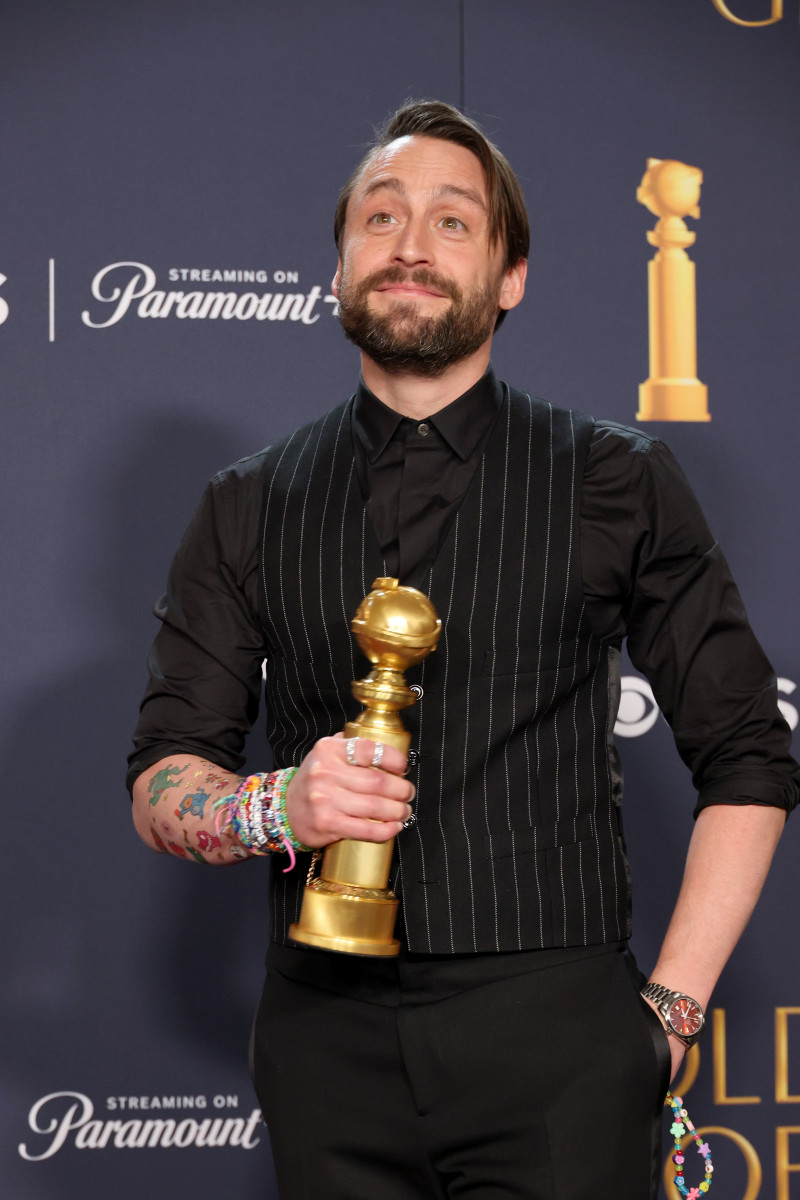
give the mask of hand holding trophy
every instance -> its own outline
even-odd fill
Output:
[[[364,679],[352,682],[353,695],[364,704],[364,711],[344,728],[346,738],[360,737],[407,752],[411,738],[398,715],[400,710],[413,704],[417,698],[404,681],[404,671],[422,661],[435,648],[442,628],[432,603],[417,589],[400,586],[396,578],[378,578],[358,609],[351,625],[360,647],[374,667]],[[394,839],[381,843],[344,839],[326,847],[320,876],[307,884],[299,921],[290,927],[289,934],[294,941],[319,948],[367,956],[388,957],[397,955],[400,944],[393,934],[398,902],[388,886]]]

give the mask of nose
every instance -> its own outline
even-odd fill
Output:
[[[408,267],[424,265],[432,266],[434,255],[433,246],[430,232],[425,221],[411,217],[401,227],[393,246],[393,260],[397,263]]]

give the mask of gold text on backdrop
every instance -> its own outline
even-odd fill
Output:
[[[728,1095],[726,1029],[726,1009],[714,1009],[713,1014],[713,1070],[714,1104],[722,1105],[761,1104],[761,1097],[754,1095]]]
[[[696,235],[688,229],[683,217],[700,217],[698,203],[703,175],[699,169],[676,161],[651,158],[647,160],[647,170],[637,191],[637,200],[660,218],[654,230],[647,232],[647,240],[658,249],[648,265],[650,376],[640,387],[638,421],[709,421],[706,386],[697,379],[695,268],[685,249],[694,243]]]
[[[790,1160],[790,1136],[800,1134],[800,1126],[779,1126],[776,1130],[776,1200],[790,1200],[790,1175],[800,1172],[800,1163]]]
[[[762,20],[745,20],[734,15],[724,0],[711,0],[715,7],[726,19],[740,26],[751,27],[761,27],[773,24],[781,20],[783,16],[783,0],[772,0],[770,17]]]
[[[791,1093],[789,1089],[789,1029],[788,1020],[790,1016],[800,1016],[800,1007],[778,1007],[775,1011],[775,1099],[777,1103],[788,1103],[795,1104],[800,1103],[800,1095]]]

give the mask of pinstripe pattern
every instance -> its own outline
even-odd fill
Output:
[[[512,697],[512,709],[511,730],[516,726],[519,695],[520,638],[525,580],[529,514],[527,503],[524,507],[522,543],[519,565],[519,591],[516,604],[516,649],[514,669],[515,682]],[[511,782],[508,757],[509,738],[504,744],[504,759],[506,794],[506,812],[507,826],[512,839],[511,843],[515,898],[517,909],[517,932],[518,948],[522,949],[522,936],[519,905],[520,897],[514,833],[511,817]],[[528,428],[525,489],[523,494],[527,496],[530,486],[532,422],[532,404],[530,396],[526,394]],[[523,743],[526,757],[526,786],[528,824],[532,825],[530,758],[526,738]],[[534,870],[539,906],[541,911],[541,890],[538,877],[538,865],[534,854]]]
[[[418,756],[416,826],[401,836],[391,876],[402,902],[408,948],[437,954],[588,944],[624,935],[627,919],[627,874],[615,810],[615,779],[608,752],[608,732],[614,720],[615,690],[607,648],[593,635],[585,615],[577,542],[581,480],[592,420],[507,389],[493,433],[431,572],[430,595],[445,625],[437,652],[408,674],[408,682],[423,685],[424,699],[405,714]],[[265,458],[264,547],[265,622],[270,658],[267,681],[268,732],[278,765],[298,760],[318,737],[335,731],[358,710],[348,683],[367,668],[349,632],[349,621],[374,578],[385,569],[354,475],[348,404],[270,450]],[[305,872],[302,865],[288,877],[275,872],[273,909],[279,938],[299,907]]]
[[[570,489],[569,493],[570,499],[566,561],[564,568],[564,590],[559,631],[557,668],[561,667],[564,629],[571,578],[572,553],[575,512],[575,448],[573,414],[569,412],[571,458]],[[561,742],[559,738],[558,713],[553,724],[556,756],[555,769],[555,786],[556,820],[557,826],[561,820],[561,798],[559,784],[561,757]],[[560,845],[559,856],[560,887],[562,902],[562,945],[568,945],[567,928],[567,907],[563,859],[564,851]],[[576,771],[578,759],[578,747],[577,740],[574,749]],[[555,690],[558,685],[556,679],[551,705],[555,699]],[[577,693],[574,700],[577,704]],[[575,682],[573,673],[573,687]]]
[[[598,790],[597,783],[598,771],[605,770],[605,765],[597,762],[597,723],[594,692],[597,681],[597,675],[593,675],[590,690],[590,710],[592,737],[592,743],[594,750],[592,825],[596,855],[596,863],[597,883],[600,899],[599,912],[601,924],[602,940],[606,941],[606,931],[601,863],[600,843],[597,833],[598,809]],[[589,649],[587,645],[587,668]]]
[[[529,506],[526,502],[524,506],[523,540],[520,573],[520,586],[517,609],[515,675],[512,728],[516,726],[518,688],[515,682],[519,679],[521,622],[525,592],[525,571],[528,540]],[[526,766],[526,786],[528,827],[534,828],[532,801],[532,774],[527,729],[523,742]],[[527,393],[525,397],[528,405],[528,436],[527,445],[525,498],[530,494],[533,423],[533,401]],[[539,857],[537,853],[536,834],[534,833],[533,869],[537,895],[537,909],[539,917],[539,944],[544,945],[542,920],[543,904],[541,885],[539,875]],[[522,948],[522,937],[520,915],[515,841],[512,834],[512,858],[514,869],[515,891],[517,899],[518,948]],[[507,800],[507,821],[511,831],[511,819],[510,802],[511,788],[508,767],[508,740],[505,749]]]
[[[321,516],[318,559],[317,564],[317,593],[320,620],[324,633],[327,652],[327,663],[332,687],[337,687],[332,665],[332,649],[331,638],[325,614],[325,595],[323,587],[324,572],[323,563],[323,548],[329,536],[326,524],[333,476],[330,473]],[[338,446],[342,437],[342,431],[347,410],[343,408],[337,429],[336,444]],[[343,705],[337,695],[342,716],[342,725],[346,722],[347,714]],[[307,633],[307,642],[310,656],[314,653],[312,645]],[[351,471],[348,477],[348,492],[352,476],[352,462]],[[353,661],[352,665],[354,673],[355,665]],[[340,535],[343,536],[343,527]]]
[[[463,768],[461,778],[461,817],[466,851],[467,881],[467,892],[470,904],[472,932],[472,948],[477,951],[477,939],[472,847],[470,839],[469,823],[467,819],[467,790],[470,779],[468,756],[470,732],[470,711],[471,687],[468,683],[466,690],[466,708],[463,741]],[[478,590],[485,472],[485,457],[479,467],[480,483],[480,497],[478,513],[477,540],[472,601],[467,632],[468,645],[467,660],[467,673],[472,676],[473,654],[473,639],[472,634]],[[443,744],[443,755],[446,749]],[[454,561],[454,576],[456,566]]]
[[[344,593],[345,568],[344,563],[344,549],[345,525],[342,521],[340,532],[339,573],[339,591],[341,603],[341,616],[346,625],[348,619]],[[349,501],[354,480],[354,470],[355,464],[353,459],[351,459],[345,494],[345,505]],[[351,640],[350,647],[350,662],[352,674],[355,677],[355,660],[353,644]],[[320,556],[322,556],[324,543],[321,537],[320,542]],[[331,473],[331,483],[333,478],[333,473]],[[321,598],[321,608],[323,607]]]
[[[491,829],[489,817],[489,795],[488,776],[491,740],[493,717],[494,673],[489,681],[488,714],[489,738],[487,742],[483,773],[484,817],[489,850],[490,864],[494,862]],[[506,434],[502,497],[499,531],[499,555],[501,564],[503,560],[503,537],[506,518],[506,500],[507,496],[511,406],[506,403]],[[498,611],[500,602],[502,573],[498,571],[496,584],[494,609],[492,617],[491,650],[493,660],[496,652]],[[492,880],[496,949],[500,950],[499,917],[498,900],[494,870],[492,865]],[[507,757],[504,752],[504,759],[507,764]]]
[[[419,830],[419,818],[425,815],[425,793],[423,783],[419,779],[417,787],[415,806],[417,821],[410,830],[409,836],[417,841],[419,858],[423,880],[425,877],[425,846]],[[431,932],[429,898],[426,889],[423,889],[423,897],[425,929],[427,941],[426,948],[431,953]],[[418,723],[417,744],[417,750],[420,755],[425,752],[423,732],[424,726],[424,710],[421,709]],[[409,840],[401,838],[397,841],[398,877],[398,887],[402,873],[402,862],[404,841]],[[424,695],[425,677],[425,660],[421,666],[420,685]]]
[[[611,756],[613,752],[613,730],[619,699],[619,653],[614,651],[607,683],[608,695],[606,709],[606,745],[607,751],[604,761],[609,790],[613,795],[613,788],[611,776]],[[612,859],[614,888],[617,937],[629,936],[630,912],[630,895],[620,897],[620,883],[618,877],[618,867],[616,859]],[[614,812],[609,804],[608,813],[608,822],[609,836],[614,837],[616,832],[614,825]],[[626,910],[627,920],[624,925],[620,918],[620,909],[623,899],[626,901]],[[612,689],[616,691],[616,696],[612,696]]]
[[[454,953],[453,906],[453,900],[450,882],[449,857],[443,819],[444,797],[444,771],[445,757],[443,752],[439,754],[439,784],[437,810],[437,822],[442,845],[442,856],[447,905],[448,932],[450,953]],[[448,661],[449,657],[448,634],[453,611],[453,603],[455,588],[455,572],[451,572],[449,599],[443,620],[443,632],[442,639],[445,663],[443,674],[442,691],[442,712],[441,747],[446,746],[448,702]],[[453,555],[455,560],[458,550],[458,529],[460,514],[456,513],[453,540]]]

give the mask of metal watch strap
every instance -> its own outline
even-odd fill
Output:
[[[703,1009],[697,1001],[685,993],[675,991],[665,986],[651,981],[641,989],[641,996],[653,1001],[667,1024],[667,1033],[682,1042],[689,1049],[695,1042],[698,1034],[688,1037],[682,1036],[669,1026],[668,1015],[670,1009],[676,1000],[686,997],[696,1005],[704,1019]]]
[[[650,982],[642,988],[641,994],[648,999],[652,1000],[660,1007],[663,1001],[670,997],[682,995],[684,993],[678,993],[667,987],[653,982]]]

